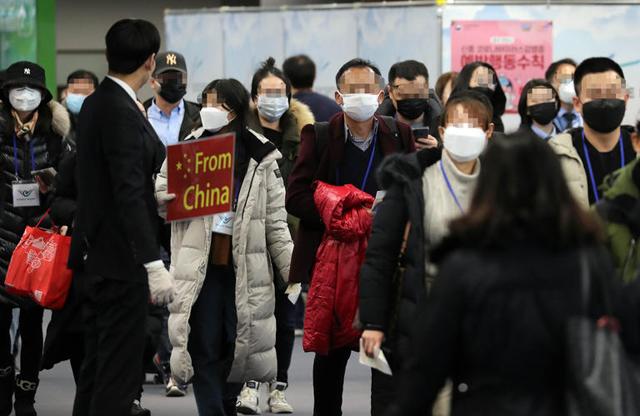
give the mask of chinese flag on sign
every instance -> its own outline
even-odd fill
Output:
[[[168,204],[167,220],[172,221],[205,216],[232,211],[233,198],[233,182],[235,139],[235,132],[171,145],[167,147],[168,192],[176,194],[176,198]]]

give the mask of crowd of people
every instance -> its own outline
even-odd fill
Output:
[[[142,404],[145,373],[154,372],[170,397],[187,395],[191,384],[200,416],[295,412],[286,395],[296,334],[303,322],[303,349],[313,355],[313,416],[341,416],[345,370],[351,354],[360,350],[372,358],[384,352],[393,375],[371,369],[371,415],[566,415],[567,320],[578,315],[595,320],[610,312],[619,324],[621,341],[629,355],[640,353],[638,268],[640,264],[640,168],[638,164],[640,116],[636,126],[622,125],[629,96],[622,67],[608,57],[553,62],[542,79],[531,79],[523,88],[518,107],[521,123],[516,134],[504,134],[505,95],[494,67],[479,61],[440,76],[433,89],[427,66],[413,59],[393,64],[386,79],[374,63],[355,57],[337,71],[334,100],[312,91],[317,67],[306,54],[287,58],[280,69],[270,57],[255,72],[249,90],[235,78],[213,79],[192,103],[185,98],[189,76],[185,58],[177,51],[161,52],[158,28],[143,20],[125,19],[114,24],[105,36],[109,74],[101,83],[91,71],[79,70],[70,74],[60,103],[47,88],[44,68],[32,62],[14,62],[0,76],[0,167],[4,182],[0,199],[0,273],[3,283],[13,254],[27,226],[67,226],[72,241],[68,264],[74,275],[64,308],[55,310],[43,338],[43,307],[0,284],[0,416],[34,416],[40,372],[69,359],[76,385],[73,416],[151,415]],[[166,222],[166,212],[177,196],[168,187],[167,146],[235,132],[232,232],[219,232],[213,216]],[[137,100],[138,90],[149,83],[155,95],[144,103]],[[15,200],[16,192],[31,189],[36,196],[27,204]],[[259,402],[261,384],[268,389],[268,403]],[[52,183],[37,172],[56,169]],[[585,274],[597,283],[585,288]]]

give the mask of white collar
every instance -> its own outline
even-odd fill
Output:
[[[135,91],[127,83],[120,79],[112,76],[111,75],[107,75],[107,77],[116,83],[125,90],[125,91],[131,98],[137,104],[137,100]]]

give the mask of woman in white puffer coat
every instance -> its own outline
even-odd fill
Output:
[[[172,375],[178,384],[193,382],[199,415],[235,415],[236,396],[246,380],[270,381],[275,377],[277,364],[275,348],[276,325],[274,315],[275,295],[272,264],[276,266],[284,278],[288,278],[293,243],[288,230],[285,206],[285,187],[276,162],[281,156],[276,147],[263,136],[247,128],[251,114],[248,91],[235,79],[222,79],[211,82],[202,93],[202,127],[194,131],[186,140],[194,140],[216,134],[236,132],[236,153],[234,179],[235,213],[232,235],[214,233],[214,216],[173,222],[171,241],[171,272],[176,281],[176,298],[169,306],[169,334],[173,349],[171,360]],[[167,193],[167,165],[166,160],[155,184],[160,214],[164,213],[173,196]]]

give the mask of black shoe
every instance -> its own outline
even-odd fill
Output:
[[[36,390],[38,386],[38,380],[32,381],[26,380],[16,376],[15,399],[14,407],[16,416],[37,416],[37,413],[34,407]]]
[[[133,404],[132,405],[131,416],[151,416],[151,413],[149,409],[142,408],[139,400],[134,400]]]
[[[230,399],[228,400],[224,400],[223,403],[223,408],[225,412],[226,416],[236,416],[238,415],[237,410],[238,403],[236,399]]]
[[[9,416],[12,411],[12,401],[14,389],[15,381],[14,369],[13,366],[11,366],[4,368],[0,368],[0,416]]]

